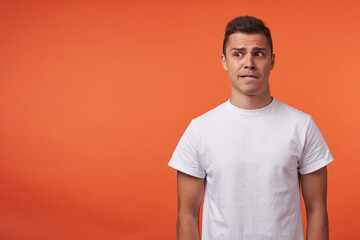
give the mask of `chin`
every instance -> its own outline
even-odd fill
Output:
[[[253,96],[257,94],[259,92],[258,89],[246,89],[248,90],[244,90],[243,93],[244,94],[248,96]]]

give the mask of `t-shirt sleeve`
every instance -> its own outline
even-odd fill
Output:
[[[311,116],[310,121],[307,129],[304,148],[303,147],[303,152],[299,162],[299,166],[298,170],[300,174],[307,174],[316,171],[330,163],[334,160],[333,156],[332,156],[328,147],[319,129],[312,118]]]
[[[206,174],[201,163],[200,154],[200,137],[198,133],[195,128],[193,120],[191,121],[177,145],[173,154],[168,164],[171,167],[177,170],[192,176],[200,178],[205,178]]]

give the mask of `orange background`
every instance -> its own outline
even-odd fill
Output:
[[[226,23],[236,16],[247,14],[257,16],[265,21],[272,31],[276,61],[271,77],[272,96],[312,115],[323,134],[335,159],[328,167],[328,204],[331,239],[360,239],[359,224],[359,158],[360,118],[359,95],[360,83],[359,72],[360,34],[359,1],[255,1],[72,1],[4,1],[0,2],[0,204],[0,240],[56,240],[61,239],[96,240],[124,239],[129,240],[152,239],[175,239],[176,203],[176,171],[166,166],[189,121],[230,98],[230,85],[226,72],[222,70],[220,62],[223,35]]]

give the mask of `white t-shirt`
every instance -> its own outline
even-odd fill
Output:
[[[179,142],[168,165],[182,172],[198,178],[206,178],[203,208],[202,239],[207,240],[300,240],[304,239],[301,212],[301,204],[298,174],[306,174],[317,170],[332,162],[333,158],[319,130],[311,116],[273,98],[272,102],[263,108],[250,110],[239,108],[233,105],[229,100],[204,114],[192,120]]]

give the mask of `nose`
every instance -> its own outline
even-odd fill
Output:
[[[250,54],[248,54],[244,60],[245,60],[245,69],[249,69],[254,70],[256,69],[256,66],[252,55]]]

